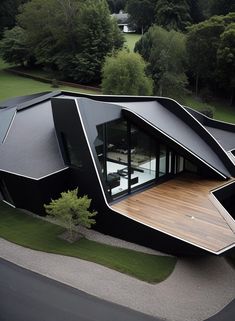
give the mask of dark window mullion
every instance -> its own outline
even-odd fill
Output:
[[[128,194],[132,193],[131,192],[131,125],[129,121],[127,121],[127,134],[128,156]]]

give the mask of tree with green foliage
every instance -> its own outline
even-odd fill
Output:
[[[155,5],[157,0],[128,0],[126,7],[126,9],[130,17],[129,19],[131,24],[138,30],[136,31],[141,31],[142,34],[149,28],[154,21],[154,11]]]
[[[47,70],[55,71],[60,78],[75,80],[84,83],[99,83],[101,76],[101,69],[105,56],[114,50],[123,46],[124,39],[116,23],[111,17],[106,0],[49,0],[45,2],[44,0],[32,0],[23,6],[21,12],[17,18],[18,26],[25,32],[25,37],[22,43],[22,47],[29,48],[37,63]],[[6,39],[10,34],[5,34]]]
[[[25,65],[25,64],[30,65],[34,62],[34,58],[31,53],[31,51],[27,44],[25,31],[20,27],[16,26],[10,30],[6,30],[4,33],[4,37],[0,43],[0,55],[3,59],[5,62],[14,64]]]
[[[51,200],[51,201],[48,205],[44,205],[47,214],[60,222],[64,224],[69,233],[69,237],[72,242],[74,233],[75,228],[80,225],[87,228],[89,228],[96,223],[94,217],[97,213],[89,210],[91,201],[85,194],[83,197],[78,197],[78,188],[75,189],[70,191],[60,193],[61,197],[55,200]]]
[[[160,26],[168,30],[172,30],[172,29],[180,31],[185,31],[186,27],[187,27],[191,24],[192,20],[190,14],[190,8],[188,4],[187,0],[158,0],[158,1],[155,8],[155,23]]]
[[[14,27],[16,22],[16,15],[18,14],[20,5],[30,0],[1,0],[0,5],[0,37],[1,39],[4,29],[10,29]]]
[[[216,15],[226,15],[231,12],[235,12],[235,0],[212,0],[214,1],[210,1],[209,6],[209,11],[211,16]]]
[[[217,51],[220,47],[221,35],[225,30],[231,23],[235,22],[235,13],[232,13],[226,16],[216,16],[209,19],[196,25],[191,26],[188,30],[186,45],[188,58],[188,62],[189,70],[193,73],[195,81],[195,91],[197,96],[201,81],[208,85],[214,86],[217,81],[218,72],[217,65]]]
[[[148,62],[148,70],[154,81],[155,89],[155,93],[161,96],[169,96],[173,98],[179,98],[185,90],[187,83],[187,78],[185,72],[186,49],[185,48],[185,38],[184,34],[174,31],[175,30],[168,31],[158,26],[152,26],[142,37],[136,44],[135,51],[141,54],[144,59]]]
[[[151,95],[153,87],[152,84],[152,80],[145,74],[146,65],[144,61],[139,54],[134,53],[130,53],[126,51],[121,51],[116,54],[107,57],[104,64],[103,69],[102,87],[102,91],[104,94],[123,95]]]
[[[200,3],[200,1],[196,0],[188,0],[188,3],[190,11],[190,15],[192,20],[192,24],[198,23],[204,20],[205,20],[204,17],[203,9]]]
[[[127,0],[107,0],[107,1],[109,8],[110,12],[113,13],[118,13],[121,11],[119,10],[124,10],[127,2]]]
[[[220,36],[220,44],[217,53],[218,76],[221,81],[222,87],[230,93],[231,97],[230,101],[232,106],[235,100],[235,23],[231,23]]]
[[[82,7],[81,13],[79,19],[79,31],[80,37],[79,52],[77,52],[71,61],[73,68],[70,67],[70,74],[73,79],[83,83],[100,82],[101,76],[101,67],[104,61],[105,56],[113,50],[117,49],[123,46],[124,40],[123,36],[120,31],[115,20],[111,19],[106,2],[102,0],[98,1],[88,0]]]

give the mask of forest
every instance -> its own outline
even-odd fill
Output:
[[[235,0],[77,0],[2,0],[0,4],[0,55],[5,62],[30,68],[40,68],[53,75],[53,78],[101,86],[103,93],[114,94],[136,94],[147,95],[151,94],[178,98],[188,92],[192,92],[206,101],[215,97],[226,99],[231,105],[235,105]],[[134,49],[134,53],[128,51],[123,34],[119,29],[117,20],[110,15],[121,11],[128,13],[128,24],[141,36]]]

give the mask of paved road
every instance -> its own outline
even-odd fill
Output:
[[[204,321],[234,321],[235,319],[235,299],[229,304],[221,311],[214,316]]]
[[[0,321],[91,321],[160,321],[160,319],[154,318],[109,302],[102,300],[78,290],[37,274],[28,270],[22,268],[0,258]]]

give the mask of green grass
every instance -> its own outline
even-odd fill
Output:
[[[111,246],[88,240],[84,238],[72,244],[58,238],[57,236],[65,230],[61,227],[30,216],[1,202],[0,203],[0,237],[20,245],[36,250],[75,257],[94,262],[116,270],[150,283],[157,283],[162,281],[170,275],[174,269],[176,262],[176,258],[164,256],[159,256],[146,254],[139,252]]]
[[[141,35],[139,34],[125,33],[124,35],[125,41],[126,39],[125,45],[130,51],[134,51],[134,48],[136,43],[141,37]]]
[[[0,59],[0,102],[17,96],[27,95],[35,93],[39,93],[45,91],[53,91],[56,90],[50,86],[52,85],[38,81],[12,74],[4,70],[4,68],[10,67]],[[57,90],[66,90],[75,92],[90,93],[96,93],[95,91],[73,88],[75,87],[64,86],[60,86]]]
[[[215,108],[215,110],[214,119],[221,120],[226,122],[235,123],[235,107],[230,106],[224,102],[222,103],[218,101],[213,102],[209,104],[206,104],[195,99],[195,97],[194,97],[190,95],[184,97],[184,105],[188,106],[195,109],[199,111],[205,107],[207,105],[208,107],[208,105]]]

